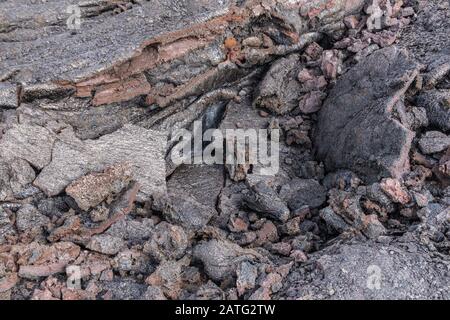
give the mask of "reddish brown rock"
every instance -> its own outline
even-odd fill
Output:
[[[92,207],[96,207],[109,196],[119,193],[130,181],[132,175],[131,166],[127,163],[122,163],[115,166],[110,167],[100,173],[93,173],[86,175],[71,183],[66,189],[66,193],[75,199],[80,209],[87,210]]]
[[[184,258],[178,261],[163,261],[158,267],[155,272],[150,275],[146,280],[146,283],[152,286],[160,287],[165,296],[171,299],[177,299],[181,292],[182,288],[182,274],[183,268],[189,265],[190,261],[188,258]]]
[[[297,78],[301,83],[303,83],[307,81],[312,80],[314,77],[309,69],[305,68],[304,68],[298,73]]]
[[[303,251],[299,250],[294,250],[289,256],[295,260],[295,262],[302,263],[306,262],[308,259],[306,255]]]
[[[13,247],[12,252],[19,256],[17,262],[20,266],[18,275],[22,278],[34,279],[41,277],[46,277],[58,273],[65,272],[66,266],[77,258],[80,253],[80,247],[70,242],[59,242],[50,246],[40,245],[34,242],[29,245],[25,246],[20,245]]]
[[[359,21],[358,17],[355,15],[351,15],[344,18],[344,24],[345,24],[347,28],[351,29],[355,29],[358,25]]]
[[[397,179],[387,178],[388,179],[383,179],[383,181],[379,184],[382,189],[394,202],[402,204],[406,204],[410,202],[411,198],[407,191],[405,189]]]
[[[322,105],[322,101],[325,99],[326,95],[324,92],[318,91],[312,91],[303,96],[299,104],[299,108],[301,112],[306,114],[313,113],[319,111]]]
[[[277,243],[274,243],[269,245],[268,247],[270,251],[276,254],[284,256],[289,256],[290,253],[292,249],[292,246],[287,242],[281,242]]]
[[[278,232],[276,226],[270,221],[266,221],[261,228],[256,232],[257,234],[257,238],[254,244],[257,246],[260,246],[268,242],[276,242],[278,239]]]
[[[246,232],[248,229],[248,224],[246,221],[239,217],[231,217],[229,223],[229,227],[230,231],[235,232]]]
[[[313,60],[317,60],[320,59],[321,55],[322,55],[323,49],[320,45],[315,42],[313,42],[305,49],[305,53]]]

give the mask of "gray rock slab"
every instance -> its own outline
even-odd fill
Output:
[[[131,125],[126,125],[121,129],[95,140],[78,140],[71,129],[67,129],[60,134],[53,148],[51,163],[44,168],[33,183],[51,197],[56,195],[65,189],[68,184],[86,174],[93,171],[101,171],[112,165],[125,162],[131,164],[132,176],[141,186],[140,190],[143,194],[150,195],[155,192],[165,192],[165,157],[167,136],[163,133]]]
[[[23,124],[17,124],[8,129],[0,141],[0,159],[7,161],[12,161],[15,159],[22,159],[28,161],[30,164],[38,169],[41,169],[51,162],[52,149],[55,138],[55,134],[45,128],[38,126]]]
[[[315,147],[318,157],[324,161],[326,168],[330,171],[341,169],[349,169],[359,174],[368,182],[373,182],[382,177],[392,176],[398,177],[409,170],[409,152],[414,133],[401,124],[392,113],[393,106],[401,97],[416,77],[421,66],[409,57],[407,52],[394,46],[382,49],[372,54],[355,66],[338,80],[336,86],[332,89],[319,114],[317,128],[315,136]]]

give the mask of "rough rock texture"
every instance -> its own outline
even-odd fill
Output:
[[[124,164],[119,164],[107,169],[103,172],[99,173],[89,174],[71,183],[65,190],[67,194],[73,198],[81,209],[85,211],[92,207],[96,207],[111,194],[118,194],[130,181],[131,175],[131,167],[126,163]]]
[[[311,179],[301,179],[295,178],[289,183],[283,186],[280,191],[280,197],[286,201],[290,209],[294,211],[298,210],[304,206],[308,206],[313,208],[320,207],[326,200],[326,189],[322,186],[315,180]]]
[[[257,97],[254,103],[258,107],[267,109],[277,114],[284,114],[290,111],[298,105],[300,94],[300,90],[301,86],[297,79],[297,75],[300,70],[300,55],[294,54],[279,60],[271,66],[271,68],[260,83],[257,94]]]
[[[378,51],[356,66],[339,79],[335,86],[331,91],[320,112],[315,140],[315,145],[318,157],[323,160],[328,170],[345,169],[350,169],[364,177],[367,181],[374,182],[379,178],[388,176],[399,177],[409,170],[409,159],[408,155],[414,134],[393,116],[393,108],[418,74],[419,70],[419,64],[409,57],[407,52],[395,47],[390,47]]]
[[[246,260],[252,260],[259,259],[260,255],[255,251],[248,249],[243,249],[237,245],[227,241],[215,240],[212,240],[200,243],[193,249],[193,257],[199,260],[203,263],[205,270],[210,277],[215,280],[222,280],[232,275],[239,263]]]
[[[207,299],[211,300],[328,299],[449,298],[450,198],[450,158],[448,108],[450,81],[449,23],[450,7],[448,0],[235,0],[215,1],[193,0],[169,1],[151,0],[0,0],[0,299],[15,300]],[[225,135],[230,128],[249,135],[246,148],[232,149],[236,142]],[[181,147],[196,146],[187,152],[187,163],[179,164],[172,155]],[[258,151],[258,160],[270,153],[271,162],[250,162],[250,150]],[[269,146],[261,136],[256,146],[250,134],[267,134]],[[214,164],[204,162],[203,151],[217,158]],[[243,163],[228,163],[245,155]],[[210,145],[210,129],[217,129]],[[229,157],[219,149],[224,145]]]
[[[16,125],[5,132],[0,143],[0,155],[4,160],[12,161],[16,158],[26,160],[33,166],[39,169],[41,169],[50,163],[52,156],[52,150],[55,139],[55,135],[47,129],[39,126],[25,125]]]
[[[443,133],[438,131],[429,131],[422,136],[419,141],[419,146],[421,150],[424,154],[429,154],[438,153],[446,150],[450,145],[450,137]]]
[[[223,167],[212,165],[187,165],[181,166],[170,176],[170,179],[167,183],[167,190],[172,193],[181,192],[189,194],[200,203],[215,209],[218,195],[224,186],[224,172]]]
[[[70,0],[42,2],[37,0],[31,4],[27,0],[7,1],[2,4],[0,13],[3,18],[2,27],[3,38],[17,41],[16,46],[10,46],[4,41],[1,48],[3,59],[1,64],[2,73],[12,72],[15,65],[28,65],[15,75],[15,79],[32,83],[53,80],[74,80],[89,76],[93,73],[109,68],[113,62],[129,58],[146,39],[161,37],[168,30],[174,31],[189,27],[227,12],[229,2],[212,3],[203,7],[201,2],[191,0],[179,2],[173,2],[169,5],[163,1],[150,2],[145,1],[122,14],[108,17],[108,14],[118,7],[116,1],[95,1],[80,5],[83,33],[74,34],[64,25],[71,14],[67,10],[68,6],[74,3]],[[50,25],[57,26],[48,34],[45,28]],[[17,29],[18,24],[25,24],[28,30]],[[40,16],[45,23],[39,23],[35,16]],[[181,14],[185,19],[180,19]],[[5,36],[4,31],[9,31]]]
[[[418,98],[418,104],[426,109],[427,115],[430,122],[433,125],[447,133],[450,132],[450,94],[448,90],[440,91],[442,90],[433,90],[422,93]]]
[[[123,240],[119,238],[108,235],[95,235],[90,241],[87,246],[88,249],[105,254],[112,255],[116,254],[122,249],[125,244]]]
[[[133,178],[141,184],[141,191],[149,196],[154,192],[165,192],[165,165],[164,158],[166,137],[164,133],[148,130],[128,124],[123,128],[109,135],[105,135],[97,140],[88,140],[82,141],[75,137],[72,130],[67,129],[60,134],[53,147],[51,163],[41,171],[34,183],[48,195],[55,195],[61,192],[71,182],[92,171],[100,171],[112,165],[127,162],[132,166]]]
[[[450,295],[449,282],[443,262],[429,256],[426,249],[411,243],[407,243],[389,246],[375,243],[353,243],[330,247],[318,257],[310,257],[315,265],[311,281],[303,278],[300,272],[293,272],[287,279],[288,285],[284,286],[281,296],[286,295],[292,295],[302,299],[438,299],[448,299]],[[433,283],[440,283],[440,290],[435,290]],[[420,279],[427,279],[430,281],[424,281]]]
[[[256,211],[260,213],[281,221],[281,222],[285,222],[289,219],[290,213],[289,209],[285,203],[281,200],[274,190],[267,185],[261,181],[250,187],[251,192],[244,199],[245,204],[251,209]]]
[[[182,258],[189,244],[188,238],[182,227],[170,224],[165,222],[160,222],[152,231],[150,239],[144,246],[144,251],[158,261],[167,260],[178,259]]]
[[[20,159],[16,159],[8,163],[6,162],[0,162],[0,201],[10,201],[16,198],[22,198],[27,197],[27,187],[28,189],[32,188],[31,185],[35,178],[35,172],[28,162],[24,160]]]
[[[0,107],[7,108],[17,108],[19,103],[18,97],[19,91],[18,93],[18,88],[16,85],[5,83],[0,83]]]
[[[161,210],[166,218],[167,219],[181,225],[186,228],[196,230],[200,229],[206,226],[212,217],[217,214],[215,210],[200,203],[192,197],[187,194],[178,192],[176,193],[169,193],[168,197],[163,199],[163,207]]]

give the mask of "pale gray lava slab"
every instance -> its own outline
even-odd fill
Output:
[[[53,147],[51,162],[41,171],[34,184],[50,196],[58,195],[68,184],[86,174],[93,171],[102,171],[107,167],[115,164],[127,162],[132,165],[133,179],[140,183],[142,192],[147,195],[157,192],[162,193],[166,191],[165,176],[165,154],[167,137],[164,133],[131,125],[127,125],[111,134],[105,135],[95,140],[79,140],[74,134],[72,130],[66,130],[58,136]]]

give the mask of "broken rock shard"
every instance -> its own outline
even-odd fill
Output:
[[[17,85],[12,84],[5,82],[7,83],[0,82],[0,108],[17,108],[19,103],[18,100],[19,91]]]
[[[55,135],[47,129],[39,126],[25,125],[15,125],[8,130],[7,130],[0,141],[0,158],[10,161],[17,158],[25,160],[38,169],[41,169],[48,165],[51,160],[53,144],[55,139]]]
[[[400,177],[409,170],[409,151],[415,134],[396,119],[393,113],[394,105],[398,102],[419,73],[420,65],[411,58],[406,51],[393,46],[377,51],[355,66],[339,79],[329,95],[319,113],[315,143],[318,157],[323,160],[328,170],[350,169],[361,175],[368,182],[374,182],[383,177]]]
[[[66,189],[66,193],[75,199],[79,207],[83,210],[88,210],[89,208],[97,206],[111,194],[117,194],[128,184],[131,178],[131,166],[127,163],[119,163],[118,165],[108,168],[103,173],[97,173],[89,174],[71,183]]]

